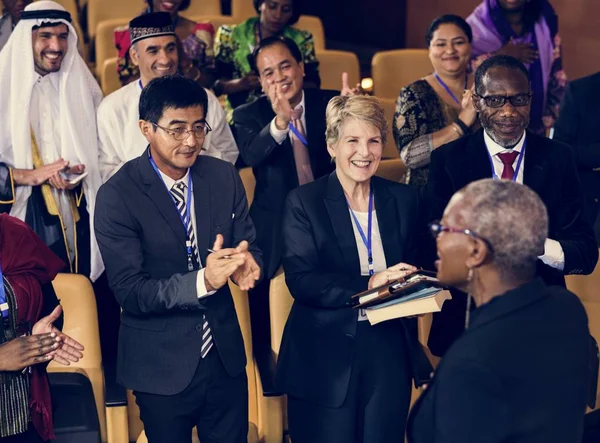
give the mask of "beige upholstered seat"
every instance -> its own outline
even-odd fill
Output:
[[[374,94],[381,98],[387,98],[396,99],[399,93],[401,88],[432,72],[431,64],[429,60],[427,49],[400,49],[398,50],[384,51],[376,53],[373,57],[372,62],[372,74],[374,85]]]
[[[322,49],[316,51],[317,60],[319,61],[319,70],[321,82],[321,88],[325,89],[340,90],[342,86],[342,73],[347,72],[349,79],[349,85],[352,87],[360,81],[360,71],[358,57],[352,52],[347,51],[329,50]]]

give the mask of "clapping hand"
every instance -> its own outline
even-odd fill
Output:
[[[391,281],[403,278],[417,270],[415,266],[401,262],[379,273],[374,274],[369,280],[368,289],[371,289],[385,284]]]
[[[245,258],[244,264],[237,268],[235,272],[232,275],[233,282],[243,290],[248,290],[254,287],[256,282],[260,279],[261,270],[251,253],[248,250],[249,243],[244,239],[235,249],[238,254],[244,254]]]
[[[282,90],[282,84],[271,81],[265,81],[263,84],[263,89],[269,98],[273,111],[276,115],[275,124],[278,129],[282,130],[287,128],[292,118],[292,108],[287,97]]]
[[[52,313],[36,322],[32,329],[32,336],[54,334],[56,338],[57,344],[56,349],[52,350],[48,355],[48,359],[52,359],[63,365],[70,365],[70,362],[76,362],[83,357],[83,353],[84,347],[74,339],[63,333],[54,326],[54,322],[59,318],[62,312],[62,308],[59,304],[52,312]]]
[[[507,44],[502,47],[498,53],[511,56],[518,59],[523,63],[528,64],[533,62],[539,58],[539,52],[535,50],[532,43],[515,43],[512,37]]]
[[[353,95],[358,95],[363,94],[365,93],[360,84],[358,82],[354,88],[350,88],[349,83],[348,77],[348,73],[344,72],[342,74],[342,87],[340,95],[342,96]]]
[[[467,126],[471,127],[476,121],[477,113],[473,103],[474,85],[472,87],[464,92],[461,102],[461,107],[462,109],[459,115],[459,117]]]

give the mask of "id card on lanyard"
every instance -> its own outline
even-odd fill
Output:
[[[354,212],[351,208],[349,202],[347,202],[353,219],[356,227],[367,250],[368,258],[368,272],[370,277],[374,274],[374,270],[372,248],[372,222],[373,200],[373,193],[372,189],[369,196],[368,213],[368,217],[367,234],[366,236],[359,221]]]
[[[519,154],[516,167],[513,174],[511,181],[516,182],[518,177],[519,172],[525,152],[526,148],[527,140],[525,139],[520,153]],[[492,178],[495,180],[500,180],[495,171],[493,160],[488,149],[486,147],[486,151],[489,159],[492,172]]]
[[[186,212],[185,219],[177,208],[177,203],[171,193],[163,179],[157,166],[151,155],[149,155],[149,159],[152,166],[164,185],[175,207],[177,213],[183,225],[187,238],[187,234],[191,226],[191,202],[193,185],[192,180],[192,175],[190,170],[188,170],[188,178],[187,195]],[[193,250],[191,241],[186,238],[186,247],[188,271],[194,271],[193,256]]]

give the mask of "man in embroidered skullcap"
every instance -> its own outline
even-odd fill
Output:
[[[179,69],[179,61],[178,44],[170,14],[165,12],[157,12],[142,15],[132,20],[129,25],[131,40],[130,57],[133,63],[140,67],[140,79],[121,88],[105,98],[98,109],[99,158],[100,170],[103,181],[107,181],[124,163],[139,156],[146,148],[148,144],[140,129],[138,106],[142,88],[154,78],[176,74]],[[238,156],[238,149],[230,128],[226,121],[225,114],[216,97],[213,93],[205,89],[208,96],[208,105],[206,115],[206,121],[211,130],[207,135],[203,147],[202,154],[222,159],[235,164]]]
[[[33,0],[3,0],[0,4],[4,3],[4,7],[2,13],[3,14],[0,18],[0,50],[2,49],[8,40],[14,28],[20,20],[21,13],[26,6],[30,4]]]
[[[69,13],[58,3],[43,0],[28,5],[21,14],[21,19],[0,55],[0,82],[3,86],[0,102],[0,212],[6,212],[28,223],[54,253],[70,266],[70,271],[83,274],[95,280],[101,275],[103,267],[90,223],[97,191],[101,183],[97,163],[96,110],[102,98],[100,89],[77,50],[77,36]]]

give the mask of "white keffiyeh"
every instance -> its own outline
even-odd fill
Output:
[[[52,123],[59,126],[60,140],[60,152],[44,152],[44,160],[48,155],[50,162],[62,158],[69,161],[71,165],[84,164],[89,175],[82,181],[90,220],[91,246],[91,280],[97,279],[104,269],[93,229],[93,215],[96,195],[101,183],[98,167],[98,153],[96,112],[102,98],[101,90],[77,50],[77,35],[73,26],[65,19],[22,19],[14,29],[9,40],[0,53],[0,137],[0,160],[15,169],[33,169],[30,124],[30,105],[33,86],[38,76],[35,71],[32,44],[32,28],[49,22],[66,24],[69,30],[68,49],[63,59],[58,77],[60,120]],[[15,199],[10,214],[25,221],[27,203],[32,191],[30,186],[17,186],[15,194]],[[42,0],[28,5],[24,11],[43,10],[65,10],[62,6],[52,1]]]

